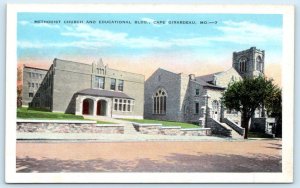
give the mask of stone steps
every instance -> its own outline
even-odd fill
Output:
[[[231,130],[231,137],[234,138],[243,138],[243,136],[238,133],[228,125],[225,123],[221,123],[224,127],[230,130]]]
[[[128,124],[123,124],[124,126],[124,134],[138,134],[140,133],[136,131],[132,123],[126,123]]]

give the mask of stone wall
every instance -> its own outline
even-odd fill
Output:
[[[182,117],[182,113],[180,105],[182,99],[180,94],[181,88],[181,75],[174,73],[161,69],[157,69],[145,82],[145,89],[144,114],[144,118],[151,119],[164,120],[179,121],[183,121]],[[154,114],[153,103],[153,96],[159,88],[163,88],[167,92],[166,109],[166,114]]]
[[[184,129],[181,129],[181,135],[194,136],[211,136],[212,134],[211,129],[209,128],[188,128]]]
[[[183,135],[190,136],[209,136],[211,135],[211,131],[210,128],[182,128],[179,126],[170,126],[164,127],[160,124],[147,124],[133,123],[134,128],[139,132],[143,134],[152,134],[159,135],[157,134],[164,135],[174,135],[181,136],[179,135],[185,136]]]
[[[137,131],[143,134],[159,134],[160,130],[158,129],[163,125],[159,124],[143,124],[133,123],[133,125],[136,131]]]
[[[166,135],[181,135],[182,131],[181,133],[181,127],[179,126],[171,126],[167,127],[160,127],[159,132],[159,134]]]
[[[124,132],[124,126],[122,125],[104,124],[96,124],[96,121],[71,121],[49,120],[17,120],[17,124],[16,128],[17,132],[39,133],[92,133],[113,134],[123,134]]]

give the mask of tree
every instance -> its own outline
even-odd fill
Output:
[[[249,121],[254,114],[255,110],[260,106],[264,106],[267,98],[273,95],[277,87],[273,84],[273,80],[260,76],[255,78],[244,78],[243,80],[231,83],[223,94],[222,101],[225,107],[229,109],[234,110],[241,112],[241,125],[245,130],[244,138],[247,139],[248,137]]]
[[[281,137],[282,135],[282,91],[281,89],[277,87],[274,91],[272,95],[268,96],[265,101],[265,106],[267,110],[267,114],[272,117],[275,117],[276,121],[276,128],[275,133],[276,137]]]

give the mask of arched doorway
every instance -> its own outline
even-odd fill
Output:
[[[104,100],[99,100],[97,103],[97,115],[100,116],[106,116],[107,102]]]
[[[92,99],[85,99],[83,100],[82,113],[84,115],[93,115],[93,103],[94,103]]]

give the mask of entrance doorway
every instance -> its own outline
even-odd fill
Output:
[[[97,116],[106,116],[107,102],[104,100],[99,100],[97,103]]]
[[[91,99],[85,99],[83,100],[82,113],[84,115],[93,115],[93,100]]]
[[[219,121],[219,102],[216,100],[215,99],[212,103],[212,118],[218,121]]]

